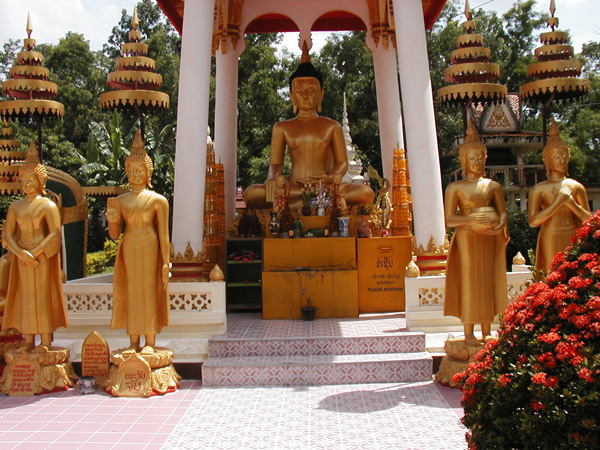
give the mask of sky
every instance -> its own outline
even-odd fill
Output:
[[[0,46],[10,39],[22,39],[26,37],[27,12],[30,12],[33,30],[32,37],[39,43],[55,43],[69,31],[82,33],[89,42],[92,50],[100,50],[110,35],[112,28],[118,24],[123,9],[131,13],[138,0],[0,0]],[[555,0],[556,14],[560,21],[559,30],[570,30],[576,54],[581,51],[582,44],[591,40],[600,41],[600,0]],[[471,9],[475,9],[480,6],[489,11],[494,10],[501,14],[510,8],[516,0],[470,0]],[[294,53],[300,52],[297,46],[298,33],[287,33],[283,44]],[[313,50],[321,47],[329,33],[315,33],[313,37]],[[537,0],[537,9],[545,12],[549,11],[550,0]]]

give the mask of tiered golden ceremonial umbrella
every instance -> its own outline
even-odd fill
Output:
[[[38,133],[38,150],[40,161],[42,161],[42,141],[41,120],[46,119],[62,118],[65,106],[61,103],[50,99],[57,95],[57,84],[48,81],[49,73],[47,68],[42,67],[43,57],[41,53],[34,51],[36,40],[31,38],[32,29],[30,17],[28,16],[26,29],[28,38],[24,39],[24,45],[23,50],[17,54],[17,64],[10,69],[9,79],[2,83],[2,95],[13,99],[0,102],[0,118],[5,119],[32,120],[36,125]]]
[[[489,62],[491,50],[483,46],[483,36],[475,33],[476,24],[472,17],[472,12],[468,0],[465,1],[465,15],[467,20],[462,25],[464,34],[456,38],[457,49],[451,52],[452,65],[446,68],[443,72],[445,80],[453,84],[438,89],[438,100],[443,104],[463,104],[463,119],[465,131],[467,123],[467,110],[472,103],[480,103],[501,102],[506,98],[507,92],[506,86],[490,82],[500,78],[500,70],[497,64]]]
[[[140,130],[143,140],[145,135],[143,113],[149,112],[160,109],[167,109],[169,105],[169,98],[168,94],[158,91],[162,84],[162,76],[154,73],[155,61],[147,56],[148,48],[146,44],[141,43],[141,32],[138,28],[139,24],[137,10],[135,8],[131,24],[132,28],[128,34],[129,42],[122,44],[121,50],[122,56],[116,60],[116,71],[109,73],[107,79],[108,84],[115,90],[106,92],[100,95],[100,103],[102,108],[112,108],[134,110],[140,121]]]
[[[554,101],[558,102],[578,99],[588,95],[590,88],[590,83],[588,79],[578,78],[581,73],[582,65],[580,61],[571,59],[574,54],[573,46],[568,45],[568,32],[554,30],[559,24],[558,18],[554,16],[556,9],[554,0],[551,0],[550,7],[551,16],[547,22],[552,31],[541,34],[540,40],[543,45],[535,49],[535,57],[538,62],[527,65],[527,76],[536,80],[525,84],[519,88],[522,99],[531,103],[542,103],[544,145],[547,138],[546,126],[547,122],[547,107]]]

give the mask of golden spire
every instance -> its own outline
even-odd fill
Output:
[[[26,26],[26,30],[28,37],[28,39],[31,38],[31,34],[33,30],[30,17],[30,13],[28,12],[27,22]]]
[[[550,9],[551,15],[553,18],[556,10],[556,8],[554,0],[551,0],[550,5]]]
[[[137,5],[135,8],[134,6],[134,11],[132,19],[131,24],[133,30],[137,30],[138,26],[139,26],[139,22],[137,10]]]
[[[139,130],[137,130],[133,141],[131,154],[139,154],[144,156],[144,158],[147,154],[144,147],[144,143]]]
[[[467,20],[468,21],[472,20],[472,11],[469,2],[469,0],[466,0],[465,3],[465,8],[464,13]]]
[[[547,150],[561,148],[568,149],[568,145],[564,142],[560,136],[560,131],[557,124],[554,119],[551,119],[551,124],[549,130],[549,138],[544,148],[543,152],[546,152]]]

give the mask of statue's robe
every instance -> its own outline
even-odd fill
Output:
[[[46,334],[53,333],[58,327],[67,327],[68,323],[62,286],[62,275],[60,262],[61,236],[57,233],[50,233],[42,239],[29,245],[24,245],[19,239],[19,245],[26,250],[31,250],[40,245],[44,251],[37,257],[38,267],[26,266],[16,255],[12,259],[6,297],[6,304],[2,326],[3,330],[14,328],[23,334]],[[58,209],[55,203],[45,197],[38,197],[33,200],[21,215],[15,217],[18,226],[22,233],[26,230],[33,229],[35,223],[45,220],[53,222],[54,228],[60,230],[60,218]]]
[[[163,263],[161,255],[158,235],[155,227],[145,235],[135,235],[127,230],[127,224],[144,220],[144,211],[151,200],[159,194],[149,190],[144,190],[137,195],[134,206],[128,216],[123,212],[126,225],[116,257],[113,281],[113,308],[111,328],[125,328],[128,335],[154,335],[159,333],[163,326],[168,326],[168,291],[162,280],[162,267]]]
[[[509,240],[506,228],[498,234],[492,235],[477,233],[463,227],[457,227],[451,241],[447,263],[444,308],[444,315],[459,317],[462,323],[472,324],[491,323],[496,315],[503,312],[507,306],[506,247]],[[480,189],[475,200],[474,208],[490,206],[486,201],[491,182],[488,178],[486,183],[480,183]]]

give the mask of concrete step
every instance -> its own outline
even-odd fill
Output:
[[[431,381],[433,359],[428,352],[414,352],[410,353],[399,353],[336,355],[258,356],[220,357],[209,357],[202,366],[202,381],[204,386],[229,386],[274,385],[288,386],[293,385],[313,385],[427,381]]]
[[[388,336],[334,337],[319,336],[321,337],[267,338],[248,339],[240,338],[229,338],[225,336],[217,336],[210,339],[208,345],[209,358],[216,357],[302,356],[315,355],[346,355],[425,352],[426,348],[426,341],[425,334],[421,332],[402,332]]]

